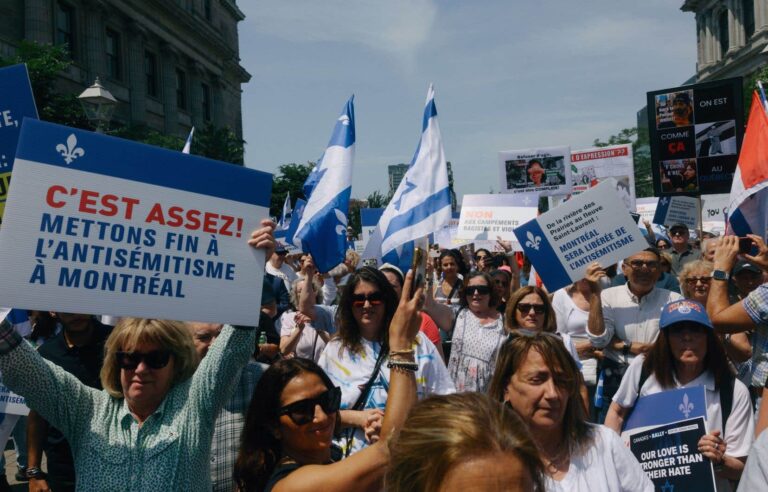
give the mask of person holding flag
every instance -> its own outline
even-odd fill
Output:
[[[341,114],[337,120],[327,148],[320,161],[310,174],[304,186],[305,194],[308,199],[292,242],[303,251],[312,255],[316,265],[321,273],[325,273],[344,261],[347,243],[346,230],[348,222],[347,217],[351,192],[352,167],[354,159],[355,129],[353,95],[347,102]]]

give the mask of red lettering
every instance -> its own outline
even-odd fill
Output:
[[[156,222],[161,225],[165,225],[165,221],[161,204],[157,202],[152,208],[149,213],[145,221],[145,222],[149,223]]]
[[[171,220],[167,221],[167,225],[171,227],[178,227],[182,225],[184,221],[182,213],[184,208],[176,206],[171,206],[168,210],[168,215]]]
[[[66,188],[60,185],[52,185],[48,190],[46,196],[46,203],[50,206],[54,208],[61,208],[66,205],[66,201],[54,201],[54,193],[62,193],[67,194]]]
[[[187,210],[186,215],[187,223],[183,226],[189,230],[197,230],[200,228],[201,222],[199,218],[201,213],[199,210]]]
[[[211,213],[207,211],[204,215],[203,227],[203,231],[209,233],[215,234],[217,231],[216,227],[217,223],[218,214]]]
[[[668,151],[672,154],[674,154],[679,152],[683,152],[686,150],[684,142],[669,142],[668,145]]]
[[[120,200],[127,205],[126,210],[125,218],[128,219],[132,219],[133,206],[139,204],[141,200],[133,198],[124,197]]]
[[[79,211],[82,212],[95,214],[98,211],[94,208],[88,208],[95,206],[97,203],[96,199],[99,195],[98,192],[87,190],[83,190],[81,194],[80,200]]]
[[[102,196],[101,201],[103,209],[99,211],[99,214],[110,217],[116,215],[118,211],[118,208],[115,202],[119,200],[118,196],[110,194]]]
[[[224,224],[221,228],[219,232],[219,234],[229,236],[233,236],[233,231],[229,230],[230,226],[232,225],[234,221],[234,217],[226,215],[223,215],[222,218],[224,220]]]

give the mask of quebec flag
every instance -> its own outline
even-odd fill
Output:
[[[406,244],[404,250],[410,249],[407,243],[435,232],[447,225],[451,217],[451,207],[447,167],[437,117],[433,85],[429,86],[423,119],[422,136],[410,166],[394,195],[384,212],[363,254],[363,258],[390,258],[392,252]]]
[[[345,256],[347,217],[351,192],[352,167],[354,159],[355,134],[353,96],[349,99],[337,121],[328,146],[320,161],[308,178],[304,188],[311,184],[311,193],[308,198],[294,237],[293,243],[303,251],[311,254],[320,272],[325,273],[343,261]]]

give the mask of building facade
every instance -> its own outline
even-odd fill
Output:
[[[192,126],[201,127],[211,123],[218,127],[230,127],[238,137],[242,136],[241,85],[250,79],[250,74],[240,65],[238,31],[238,23],[245,18],[234,0],[3,0],[0,4],[0,55],[11,55],[21,40],[69,46],[73,65],[60,77],[58,90],[78,95],[97,78],[120,101],[112,120],[124,125],[143,125],[168,135],[184,137]]]
[[[684,0],[681,10],[695,13],[697,40],[697,81],[702,82],[738,76],[749,76],[763,66],[768,60],[766,49],[768,45],[768,0]]]
[[[409,167],[409,164],[400,163],[402,164],[390,165],[388,166],[389,188],[389,196],[393,196],[400,184]]]

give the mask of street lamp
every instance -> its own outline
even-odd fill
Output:
[[[94,84],[83,91],[78,97],[87,117],[95,126],[96,132],[100,133],[104,133],[102,126],[108,126],[117,103],[117,101],[111,93],[101,85],[98,75]]]

